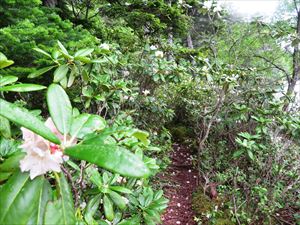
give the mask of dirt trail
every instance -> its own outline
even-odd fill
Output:
[[[192,194],[197,186],[197,171],[192,168],[191,154],[187,148],[178,145],[174,145],[174,151],[171,152],[170,157],[172,162],[168,169],[165,173],[160,175],[162,183],[165,183],[164,190],[166,197],[170,200],[169,205],[165,213],[162,217],[163,225],[175,225],[179,224],[184,225],[197,225],[194,221],[194,214],[192,210]]]

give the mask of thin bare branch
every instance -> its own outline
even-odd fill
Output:
[[[288,82],[290,82],[290,73],[288,71],[283,68],[279,66],[269,59],[263,56],[259,55],[254,55],[254,57],[260,58],[262,59],[273,66],[277,69],[284,73],[286,77]]]

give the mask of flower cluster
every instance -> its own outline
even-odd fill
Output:
[[[21,128],[23,134],[23,138],[24,142],[20,147],[26,152],[26,156],[20,161],[20,167],[22,172],[29,171],[30,173],[30,178],[33,179],[37,176],[44,174],[50,171],[61,172],[60,164],[64,162],[63,161],[69,159],[65,156],[64,156],[60,146],[52,143],[31,131],[25,128]],[[71,139],[69,137],[65,138],[56,128],[50,117],[44,124],[62,141]],[[72,145],[76,143],[76,139],[70,143]]]

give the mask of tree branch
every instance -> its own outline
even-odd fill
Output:
[[[281,67],[276,64],[269,59],[266,58],[266,57],[259,55],[254,55],[254,57],[260,58],[262,59],[273,66],[277,69],[284,73],[287,79],[288,83],[290,82],[290,75],[288,71]]]
[[[298,15],[299,11],[296,1],[297,0],[293,0],[295,8],[297,12]]]

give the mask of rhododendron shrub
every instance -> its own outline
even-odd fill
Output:
[[[125,188],[128,182],[138,182],[147,178],[155,168],[155,161],[151,161],[139,151],[135,154],[125,147],[133,141],[140,146],[149,146],[148,133],[134,128],[124,127],[120,129],[113,127],[108,127],[106,122],[101,116],[88,114],[75,114],[67,94],[59,84],[51,84],[47,91],[47,101],[50,117],[44,122],[25,109],[0,98],[0,116],[20,126],[22,134],[21,152],[9,158],[1,166],[5,168],[5,163],[12,169],[0,192],[2,200],[0,207],[0,224],[11,224],[12,220],[19,224],[28,224],[34,216],[34,224],[74,224],[82,219],[75,217],[75,207],[78,207],[78,200],[79,196],[75,188],[69,169],[78,167],[74,162],[82,160],[80,164],[95,168],[82,173],[82,177],[86,172],[86,179],[90,179],[92,189],[93,184],[100,190],[99,194],[89,200],[99,205],[104,211],[104,219],[115,220],[115,210],[126,210],[129,203],[128,196],[133,191],[129,188]],[[27,214],[15,218],[15,210],[21,207],[27,210]],[[55,197],[50,195],[54,186],[49,184],[54,178],[58,195]],[[89,212],[84,212],[88,215],[83,220],[89,224],[93,223],[93,217],[88,216]],[[121,175],[123,176],[121,183],[115,187],[115,183]],[[128,139],[128,144],[118,142],[124,138]],[[13,193],[16,201],[9,201]],[[162,200],[162,204],[166,205],[166,200]],[[71,191],[68,181],[73,186]],[[107,171],[102,175],[101,171]],[[139,185],[134,188],[139,189]]]

